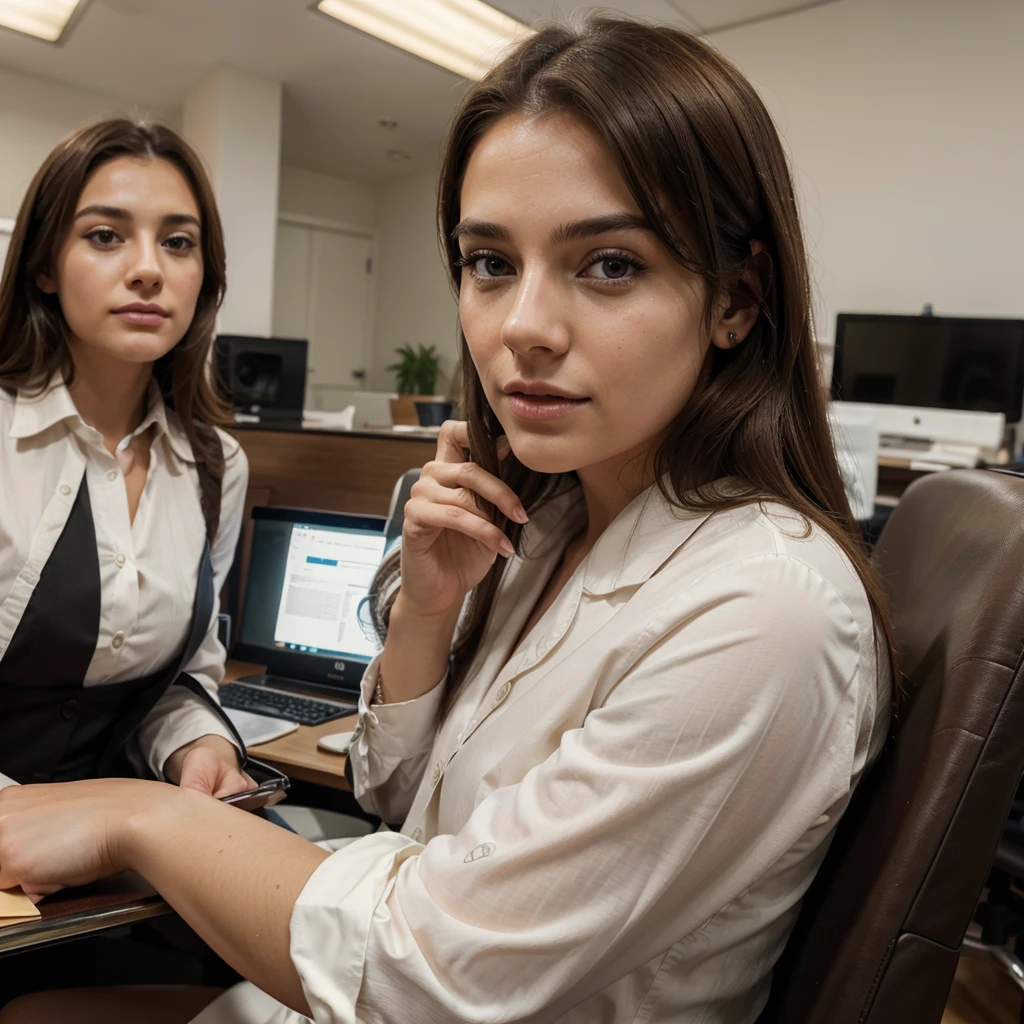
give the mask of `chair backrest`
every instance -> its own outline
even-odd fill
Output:
[[[903,706],[884,756],[856,791],[773,977],[772,994],[758,1024],[939,1024],[953,976],[962,940],[990,866],[1024,762],[1024,687],[1021,668],[1024,645],[1024,478],[976,470],[937,473],[912,484],[893,513],[875,548],[875,561],[890,592],[905,681]]]
[[[403,523],[403,513],[405,504],[408,499],[413,485],[419,479],[421,470],[417,468],[405,472],[396,482],[392,493],[385,530],[385,550],[389,549],[393,541],[401,535]]]

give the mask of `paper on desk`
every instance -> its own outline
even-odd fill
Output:
[[[350,405],[339,411],[303,410],[303,425],[307,427],[340,430],[352,430],[354,425],[355,405]]]
[[[23,894],[19,888],[10,890],[0,890],[0,927],[22,923],[29,919],[40,917],[40,912],[37,906]]]
[[[225,709],[228,716],[238,731],[247,747],[259,745],[292,733],[298,729],[297,723],[243,711],[238,709]]]

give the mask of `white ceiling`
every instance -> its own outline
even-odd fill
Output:
[[[223,64],[284,82],[283,162],[368,183],[435,167],[438,143],[465,83],[453,74],[310,11],[308,0],[86,0],[87,7],[63,44],[55,47],[0,28],[0,66],[99,92],[168,113],[179,109],[187,92],[212,69]],[[599,4],[571,0],[490,0],[496,6],[528,23],[602,7],[707,33],[835,0],[624,0]],[[403,149],[412,159],[397,164],[385,156],[389,149]],[[376,123],[383,118],[399,121],[397,129],[386,131]]]

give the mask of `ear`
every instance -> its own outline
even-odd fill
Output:
[[[37,287],[43,292],[47,294],[56,294],[58,290],[56,283],[51,275],[42,273],[37,276],[36,281]]]
[[[712,344],[721,349],[730,349],[742,344],[760,315],[760,302],[770,283],[772,266],[770,257],[763,242],[754,239],[751,243],[751,253],[736,285],[722,301],[717,322],[712,330],[711,337]]]

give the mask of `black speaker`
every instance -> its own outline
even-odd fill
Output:
[[[221,380],[231,397],[236,413],[263,421],[301,421],[305,394],[308,344],[307,340],[224,335],[217,337],[216,350],[217,365]]]

